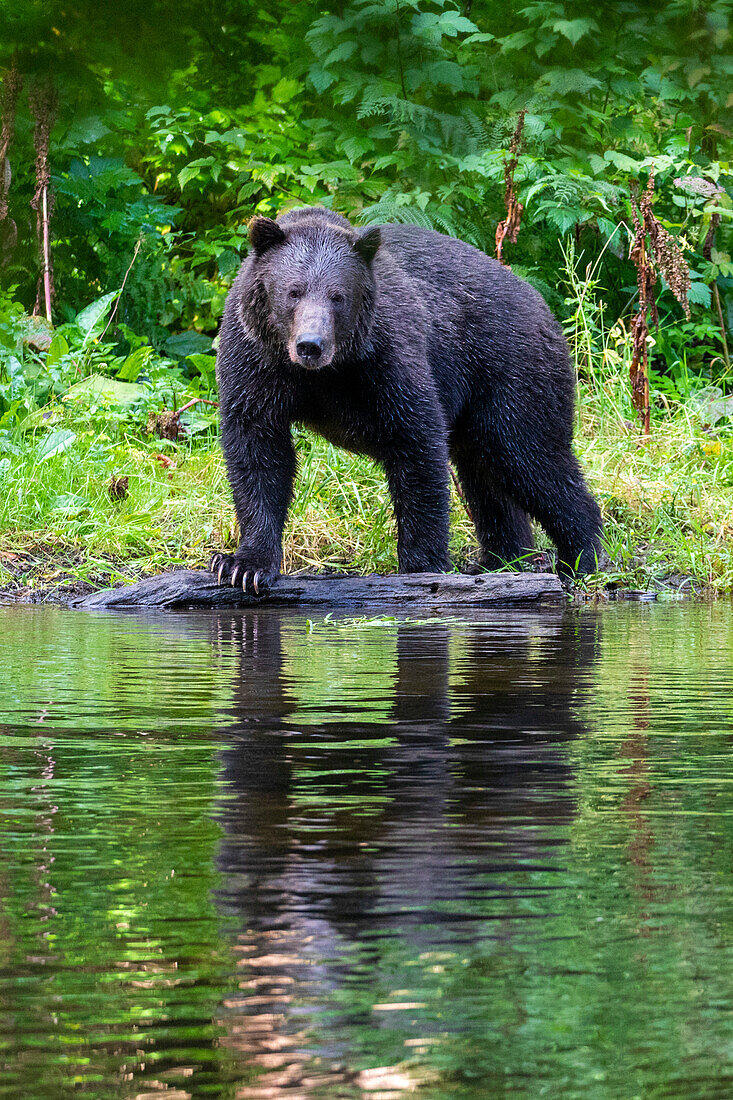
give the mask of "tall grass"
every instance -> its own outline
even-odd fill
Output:
[[[597,265],[582,272],[571,246],[565,254],[566,305],[570,308],[565,330],[575,355],[578,373],[576,449],[603,508],[608,565],[596,584],[612,582],[641,588],[669,585],[677,588],[686,580],[718,591],[733,589],[733,430],[727,418],[711,426],[705,415],[705,404],[698,399],[703,380],[696,376],[680,386],[681,395],[674,401],[652,389],[653,409],[650,437],[644,438],[630,396],[629,369],[632,354],[630,332],[622,319],[606,325],[603,307],[603,290],[596,278]]]

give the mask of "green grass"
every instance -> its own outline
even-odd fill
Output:
[[[618,431],[593,435],[589,429],[593,419],[583,404],[578,449],[591,486],[602,506],[605,527],[604,544],[610,560],[597,584],[614,583],[638,589],[668,583],[678,587],[681,578],[689,577],[696,585],[723,592],[733,589],[733,436],[728,427],[715,433],[706,433],[687,410],[653,425],[650,439],[641,443],[636,425],[618,424]]]
[[[146,436],[144,411],[116,409],[98,399],[85,410],[80,402],[55,402],[51,427],[11,434],[9,452],[0,458],[0,586],[42,588],[68,581],[104,584],[181,565],[205,566],[214,551],[237,546],[237,529],[220,449],[209,420],[199,420],[195,436],[175,443]],[[566,332],[578,364],[579,380],[576,449],[604,515],[607,561],[601,573],[580,582],[579,589],[597,594],[609,584],[640,589],[692,587],[718,593],[733,591],[733,426],[724,407],[714,427],[700,400],[701,386],[725,386],[719,361],[711,361],[691,376],[684,359],[656,383],[651,437],[642,440],[629,392],[630,340],[624,322],[604,323],[603,290],[597,286],[595,268],[580,272],[571,248],[566,256]],[[384,475],[370,460],[349,454],[301,431],[296,440],[300,466],[284,544],[284,570],[344,569],[388,573],[397,569],[394,521]],[[451,521],[451,553],[459,565],[475,556],[477,548],[472,526],[454,490]],[[114,475],[129,477],[128,495],[121,501],[112,500],[108,485]],[[50,432],[68,435],[67,449],[49,454]],[[167,367],[162,363],[156,383],[165,391]],[[538,530],[538,549],[549,548],[548,539]]]
[[[59,577],[97,582],[133,577],[178,565],[205,566],[215,550],[237,546],[237,528],[220,449],[214,440],[176,444],[129,438],[102,449],[91,431],[87,438],[80,436],[64,453],[38,460],[42,437],[0,467],[0,584],[7,585],[21,576],[39,587]],[[384,475],[371,461],[348,454],[304,433],[298,438],[299,470],[294,503],[285,536],[285,569],[347,568],[363,571],[391,572],[397,568],[393,517]],[[122,502],[113,500],[108,489],[111,477],[128,476],[128,494]],[[456,516],[459,527],[469,528],[457,501]],[[164,465],[159,458],[163,448],[172,465]],[[456,530],[455,544],[461,544],[460,532]]]
[[[0,467],[0,584],[23,583],[37,587],[68,579],[104,583],[181,565],[205,566],[214,550],[236,546],[237,530],[220,450],[214,437],[175,444],[124,434],[118,441],[103,441],[90,427],[65,452],[39,460],[43,437],[32,440]],[[712,431],[699,422],[691,404],[656,415],[651,438],[643,443],[631,415],[622,369],[590,384],[581,382],[576,446],[590,483],[603,507],[609,563],[603,574],[583,582],[590,591],[608,582],[639,588],[680,582],[681,577],[718,592],[733,590],[733,432],[727,424]],[[298,436],[299,469],[295,498],[285,537],[285,569],[348,568],[363,572],[397,570],[394,523],[384,475],[370,460],[348,454],[304,433]],[[450,546],[456,559],[468,559],[477,551],[472,526],[454,492]],[[112,500],[108,488],[111,476],[128,476],[129,493],[123,501]],[[550,545],[540,531],[538,545]],[[160,454],[173,461],[164,466]]]

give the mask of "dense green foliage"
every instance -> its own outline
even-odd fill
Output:
[[[509,260],[532,278],[558,309],[559,239],[573,232],[586,263],[608,244],[602,267],[608,307],[617,317],[631,307],[635,274],[628,262],[629,185],[656,167],[658,215],[685,243],[693,274],[693,320],[675,342],[703,341],[707,356],[721,352],[716,320],[710,311],[710,285],[717,278],[731,321],[733,306],[729,194],[696,193],[685,177],[730,187],[731,0],[666,0],[611,3],[593,17],[583,2],[480,0],[459,6],[451,0],[362,0],[330,5],[190,2],[149,6],[100,4],[0,5],[0,65],[15,57],[28,86],[51,73],[59,96],[50,157],[57,204],[52,228],[59,314],[65,318],[104,292],[118,288],[140,236],[144,243],[128,281],[118,317],[160,344],[170,332],[193,329],[214,335],[225,293],[245,249],[244,224],[255,211],[273,213],[288,204],[320,201],[367,221],[399,218],[429,224],[492,250],[496,223],[503,215],[503,157],[520,108],[528,110],[517,176],[525,212],[520,239]],[[28,202],[34,188],[32,120],[21,98],[16,139],[9,152],[13,178],[9,199],[20,240],[3,268],[3,282],[18,284],[20,301],[33,304],[38,265],[34,218]],[[715,209],[724,214],[711,259],[703,257],[702,245]],[[681,321],[671,297],[664,319]]]
[[[637,307],[636,269],[627,256],[634,229],[630,192],[655,176],[654,212],[681,249],[692,273],[689,320],[662,279],[658,283],[660,324],[651,341],[653,424],[670,439],[692,430],[686,454],[716,462],[721,451],[699,451],[712,424],[721,439],[731,434],[728,352],[733,342],[732,0],[617,0],[594,11],[579,0],[360,0],[320,5],[240,0],[112,4],[110,0],[16,5],[0,0],[0,73],[19,72],[24,82],[0,187],[7,184],[8,216],[0,219],[0,453],[0,481],[15,455],[34,463],[65,454],[72,473],[89,458],[99,479],[123,465],[120,446],[148,455],[177,447],[142,432],[150,410],[175,409],[197,397],[215,398],[212,345],[228,288],[247,249],[246,222],[255,213],[273,214],[290,205],[320,202],[360,222],[406,220],[456,234],[493,254],[496,226],[505,215],[505,160],[520,112],[526,112],[515,178],[523,213],[517,242],[504,241],[504,257],[542,292],[564,323],[576,356],[582,387],[586,461],[628,450],[618,435],[635,431],[627,387],[630,321]],[[42,271],[35,210],[34,96],[50,80],[56,98],[49,154],[52,195],[50,222],[55,287],[53,331],[29,321]],[[215,416],[200,403],[185,415],[195,438],[214,444]],[[614,519],[616,486],[599,479],[607,517]],[[729,485],[727,444],[716,469],[715,490]],[[710,577],[730,572],[728,562],[703,570]],[[713,510],[727,524],[727,504]]]

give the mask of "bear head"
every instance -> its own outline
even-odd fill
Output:
[[[291,364],[309,370],[321,369],[352,353],[368,327],[368,316],[374,297],[374,277],[371,264],[380,246],[380,231],[377,226],[355,231],[343,217],[321,208],[307,208],[291,212],[276,220],[257,216],[249,223],[254,294],[250,298],[249,312],[256,329],[285,348]]]

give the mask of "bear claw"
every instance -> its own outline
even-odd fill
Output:
[[[224,585],[228,584],[235,588],[240,587],[244,593],[256,596],[262,596],[276,578],[277,574],[271,574],[264,570],[247,569],[245,564],[232,556],[218,553],[212,557],[208,570],[216,576],[218,585]]]

